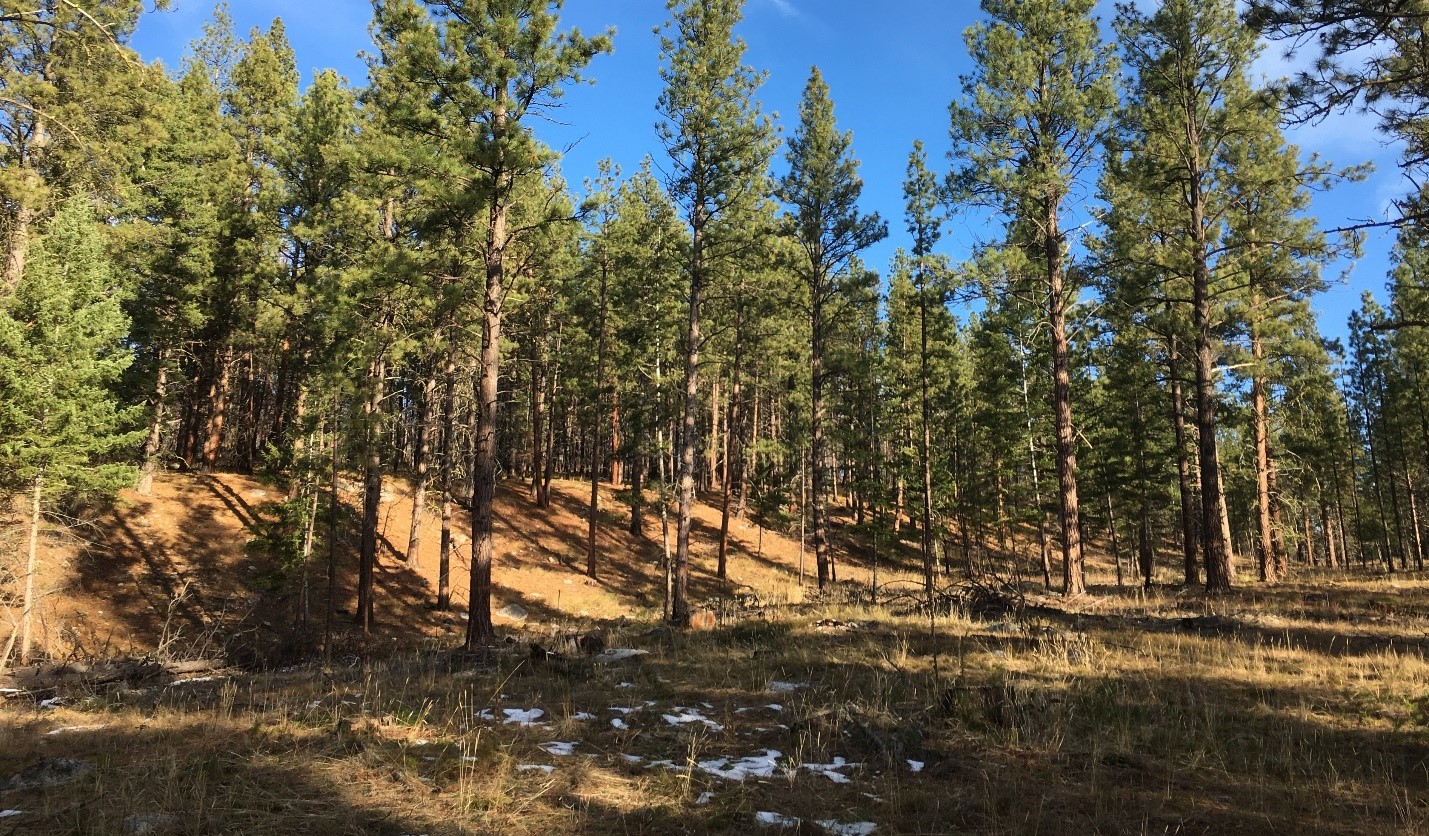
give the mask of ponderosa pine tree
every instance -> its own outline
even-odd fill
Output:
[[[678,461],[678,521],[669,612],[672,623],[687,626],[690,614],[688,594],[690,528],[695,498],[696,452],[699,447],[701,320],[704,297],[712,272],[746,245],[736,221],[762,198],[773,144],[773,129],[753,98],[763,78],[742,63],[745,45],[733,32],[742,15],[743,0],[670,0],[671,17],[661,38],[662,78],[666,85],[656,106],[661,118],[656,132],[672,163],[666,185],[691,231],[685,266],[689,302],[684,344],[684,390]]]
[[[1051,343],[1052,394],[1061,513],[1064,594],[1085,592],[1076,469],[1076,432],[1073,422],[1067,309],[1077,290],[1068,269],[1069,241],[1064,225],[1068,198],[1093,169],[1116,99],[1114,80],[1116,62],[1110,49],[1101,43],[1096,22],[1091,16],[1094,0],[983,0],[982,7],[991,19],[971,27],[964,36],[976,70],[962,80],[964,99],[951,105],[953,159],[965,161],[951,179],[955,198],[988,206],[1008,220],[1008,245],[1026,250],[1028,263],[1037,263],[1044,288]]]
[[[133,355],[123,343],[129,324],[123,312],[116,277],[104,252],[106,237],[87,199],[75,198],[62,205],[40,240],[31,247],[23,278],[0,303],[0,467],[4,486],[23,489],[29,500],[28,540],[19,659],[24,665],[32,651],[32,625],[36,603],[37,544],[44,511],[60,498],[80,493],[106,495],[133,483],[134,467],[125,460],[140,441],[139,410],[119,404],[113,390]],[[8,661],[9,647],[0,656],[0,668]]]
[[[934,589],[933,534],[933,490],[931,428],[932,410],[929,346],[929,310],[932,305],[946,305],[939,274],[941,265],[933,261],[933,248],[941,237],[943,220],[939,213],[941,198],[936,179],[926,164],[926,156],[921,141],[915,141],[909,160],[904,187],[907,229],[913,240],[912,257],[913,281],[917,296],[919,343],[918,351],[920,416],[919,447],[919,466],[922,480],[923,510],[921,526],[925,594],[931,603]]]
[[[778,197],[791,208],[787,217],[788,233],[798,244],[804,257],[800,269],[808,289],[811,349],[810,458],[813,540],[820,590],[830,581],[830,556],[827,525],[827,452],[825,448],[825,350],[834,298],[845,291],[841,278],[852,257],[887,236],[887,224],[876,215],[860,214],[857,205],[862,189],[857,160],[851,156],[852,132],[838,132],[827,85],[817,68],[812,69],[800,107],[800,125],[788,143],[787,158],[790,170],[779,182]]]
[[[452,218],[455,223],[481,225],[480,265],[470,265],[482,298],[482,339],[476,374],[477,420],[472,465],[472,562],[466,647],[473,650],[496,639],[491,617],[491,575],[494,551],[493,510],[497,456],[496,438],[501,335],[507,282],[506,267],[514,232],[507,221],[519,181],[539,175],[554,155],[536,140],[528,116],[559,98],[563,84],[580,81],[582,69],[597,55],[610,50],[609,36],[586,38],[576,30],[557,33],[562,0],[430,0],[419,5],[411,0],[377,3],[375,26],[391,49],[383,57],[399,77],[419,87],[428,105],[408,118],[443,137],[457,153],[458,170],[449,172],[468,195],[465,216]]]
[[[1238,21],[1232,3],[1168,0],[1150,17],[1129,4],[1118,4],[1118,33],[1137,85],[1128,98],[1125,120],[1134,150],[1119,162],[1128,191],[1113,197],[1109,225],[1152,245],[1138,256],[1142,263],[1157,266],[1160,299],[1190,298],[1189,310],[1169,318],[1169,335],[1179,336],[1178,317],[1189,324],[1189,361],[1193,370],[1200,501],[1199,536],[1203,549],[1207,589],[1213,592],[1227,591],[1233,582],[1232,545],[1229,538],[1216,415],[1220,402],[1216,368],[1224,349],[1221,331],[1231,314],[1227,307],[1229,290],[1243,281],[1240,256],[1249,254],[1249,242],[1233,247],[1225,237],[1239,206],[1232,193],[1244,175],[1244,189],[1258,190],[1255,170],[1241,172],[1235,156],[1247,124],[1261,125],[1268,101],[1251,88],[1247,76],[1256,53],[1255,36]],[[1275,221],[1284,231],[1288,216]]]

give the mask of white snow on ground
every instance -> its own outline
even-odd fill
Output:
[[[552,741],[540,745],[539,748],[555,756],[569,756],[573,755],[577,742]]]
[[[637,710],[636,708],[624,707],[609,707],[607,710],[625,715],[627,715]]]
[[[796,691],[810,687],[810,683],[804,682],[790,682],[774,680],[768,683],[766,690],[776,693],[784,693]]]
[[[46,733],[46,736],[53,736],[70,733],[101,730],[109,727],[107,724],[98,724],[83,726],[80,725],[57,728]]]
[[[642,649],[612,648],[603,651],[595,656],[595,660],[605,662],[622,661],[650,654],[648,650]]]
[[[642,764],[644,759],[640,756],[626,753],[623,753],[619,756],[628,763],[635,765]]]
[[[225,676],[203,676],[180,680],[169,683],[169,687],[192,684],[211,682],[229,678]]]
[[[911,772],[916,773],[921,772],[925,765],[925,762],[912,759],[907,759],[907,763]]]
[[[876,831],[877,825],[871,822],[841,823],[836,820],[816,820],[815,823],[833,836],[869,836]]]
[[[6,809],[4,810],[0,810],[0,819],[21,815],[23,815],[23,811],[11,809]]]
[[[516,767],[521,771],[539,771],[548,775],[553,773],[556,768],[552,765],[523,764]]]
[[[580,711],[572,716],[572,719],[578,721],[588,721],[597,719],[596,715],[584,711]]]
[[[39,707],[43,709],[50,709],[65,705],[65,700],[61,697],[56,697],[43,700],[39,703]]]
[[[762,755],[752,755],[732,762],[726,756],[697,762],[697,768],[709,774],[728,780],[741,781],[748,777],[771,777],[778,768],[777,762],[782,755],[778,750],[766,749]]]
[[[524,726],[528,726],[533,725],[545,714],[544,710],[538,708],[528,709],[502,709],[505,716],[503,722],[509,724],[516,724]]]
[[[621,718],[613,718],[609,721],[612,727],[619,730],[628,730],[629,728],[628,724]]]
[[[842,757],[835,757],[832,763],[826,764],[814,764],[808,763],[802,764],[802,768],[823,776],[836,783],[843,784],[850,783],[850,778],[836,770],[858,767],[858,763],[849,763]]]
[[[616,687],[623,688],[631,688],[635,687],[635,683],[631,682],[620,682]]]
[[[695,804],[701,806],[707,805],[714,799],[715,795],[712,791],[705,791],[696,799]]]
[[[662,714],[663,720],[672,725],[680,725],[694,723],[703,723],[713,732],[720,732],[724,731],[724,726],[704,716],[699,710],[676,706],[673,710],[676,714]]]
[[[800,819],[775,812],[760,811],[755,814],[755,821],[763,826],[778,827],[797,827],[800,823]]]

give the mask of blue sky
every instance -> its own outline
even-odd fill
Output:
[[[798,103],[812,65],[819,65],[831,90],[840,127],[854,132],[854,152],[862,162],[865,211],[877,211],[889,222],[890,238],[864,254],[869,265],[884,272],[895,248],[908,245],[903,220],[902,182],[913,140],[922,139],[935,169],[947,169],[947,105],[959,92],[958,77],[970,70],[961,33],[981,15],[972,0],[748,0],[739,34],[749,44],[745,62],[769,73],[761,94],[763,107],[788,134],[796,127]],[[653,30],[667,18],[664,0],[567,0],[563,21],[590,35],[616,26],[615,54],[597,58],[587,71],[594,84],[570,88],[550,123],[536,126],[541,139],[557,148],[571,147],[562,166],[574,187],[595,174],[597,161],[608,156],[631,173],[648,153],[660,164],[662,152],[654,136],[654,105],[660,91],[658,48]],[[356,84],[365,80],[365,66],[356,56],[369,45],[370,0],[230,0],[231,12],[240,35],[282,16],[306,82],[316,70],[334,66]],[[1326,229],[1383,214],[1388,200],[1406,190],[1395,164],[1396,150],[1385,145],[1368,117],[1352,115],[1289,131],[1292,142],[1341,166],[1373,160],[1378,171],[1363,183],[1344,185],[1316,198],[1313,209]],[[1316,302],[1323,332],[1332,337],[1345,335],[1345,320],[1364,289],[1382,291],[1392,233],[1371,232],[1360,262],[1331,268],[1325,277],[1333,284]],[[142,56],[176,67],[189,42],[198,36],[213,7],[213,0],[174,0],[172,11],[145,15],[132,42]],[[992,233],[975,216],[953,220],[940,249],[956,261],[964,258],[973,242]],[[1310,55],[1284,58],[1272,44],[1257,67],[1268,76],[1279,76]],[[1109,34],[1110,2],[1101,3],[1104,32]],[[1337,281],[1347,267],[1349,279]],[[782,152],[775,169],[783,169]]]

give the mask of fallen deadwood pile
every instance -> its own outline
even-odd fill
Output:
[[[204,659],[181,661],[161,661],[149,658],[133,659],[110,659],[87,662],[47,663],[11,669],[0,674],[0,700],[17,697],[38,698],[60,691],[86,688],[91,689],[116,684],[137,685],[201,674],[208,674],[228,668],[229,664],[221,660]]]

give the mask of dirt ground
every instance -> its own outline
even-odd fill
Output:
[[[140,654],[159,650],[175,656],[202,655],[246,643],[280,654],[322,629],[328,555],[322,545],[305,567],[280,567],[254,543],[284,497],[279,489],[245,475],[166,473],[156,478],[150,497],[126,490],[112,510],[83,526],[48,530],[42,539],[40,585],[44,598],[36,628],[36,645],[58,659]],[[596,579],[585,577],[589,483],[556,480],[549,509],[537,509],[524,484],[508,481],[497,488],[494,612],[514,603],[529,615],[519,626],[526,630],[658,615],[664,596],[661,523],[657,506],[646,506],[645,537],[631,536],[624,492],[602,484]],[[441,522],[432,503],[423,517],[420,557],[415,567],[404,563],[411,523],[411,485],[403,479],[387,479],[380,516],[376,641],[388,646],[452,640],[463,631],[469,581],[470,525],[466,510],[456,509],[451,611],[435,610]],[[732,520],[727,581],[715,577],[720,517],[717,495],[696,506],[693,525],[691,588],[695,601],[713,601],[745,593],[780,602],[800,603],[816,581],[812,545],[801,552],[798,538],[760,529],[750,519]],[[355,594],[358,484],[345,482],[343,518],[336,548],[337,587],[335,629],[348,635]],[[870,549],[839,536],[833,548],[840,582],[867,586],[873,568]],[[891,572],[887,542],[881,545],[880,582],[912,582],[915,554],[906,544],[898,556],[902,570]],[[514,620],[497,616],[498,627],[516,628]],[[12,616],[18,617],[18,601],[9,601]],[[306,598],[307,624],[300,624]]]

